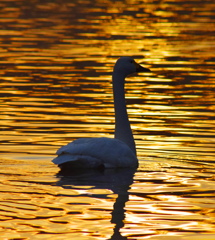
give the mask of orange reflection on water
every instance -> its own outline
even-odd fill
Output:
[[[179,240],[200,238],[206,240],[214,238],[214,119],[214,33],[213,2],[197,1],[193,2],[177,1],[159,3],[151,1],[94,1],[56,2],[40,2],[36,0],[27,4],[21,1],[5,1],[1,3],[2,8],[0,50],[1,81],[0,85],[1,135],[1,212],[0,233],[3,238],[26,238],[39,237],[49,239],[61,238],[68,239],[110,239],[114,232],[129,239],[144,238],[154,239],[161,238]],[[129,115],[135,138],[140,166],[133,179],[125,179],[127,173],[120,175],[101,174],[92,181],[88,181],[55,177],[58,170],[50,161],[59,147],[79,137],[112,137],[114,130],[114,118],[111,79],[112,67],[118,57],[123,55],[132,55],[139,62],[153,71],[149,74],[140,74],[127,79],[126,84],[126,94]],[[126,182],[120,192],[115,189],[116,183]],[[122,219],[117,223],[113,216],[117,216]],[[114,183],[109,183],[112,178]]]

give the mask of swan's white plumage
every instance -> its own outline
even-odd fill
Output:
[[[69,170],[66,168],[101,168],[137,167],[138,165],[138,160],[136,156],[136,152],[134,140],[127,114],[124,92],[124,84],[126,76],[135,72],[149,72],[150,70],[139,65],[131,57],[120,57],[115,64],[112,77],[113,83],[115,118],[115,138],[84,138],[78,139],[60,148],[57,152],[58,157],[52,160],[56,164],[63,170]]]
[[[62,164],[69,161],[80,161],[84,164],[85,168],[96,168],[100,166],[107,168],[128,167],[133,166],[133,167],[137,166],[137,159],[135,155],[127,145],[118,139],[114,139],[102,137],[103,138],[81,138],[74,141],[65,146],[61,147],[57,152],[59,156],[52,161],[56,164]]]

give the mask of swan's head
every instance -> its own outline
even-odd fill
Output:
[[[136,63],[134,59],[130,57],[122,57],[118,59],[114,67],[114,72],[117,72],[125,76],[125,77],[133,73],[140,72],[150,72],[150,70],[141,66],[140,64]]]

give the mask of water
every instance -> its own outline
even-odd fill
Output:
[[[208,1],[98,1],[22,1],[1,1],[0,77],[1,138],[0,239],[120,239],[211,240],[215,238],[214,216],[215,202],[214,164],[215,150],[214,132],[215,128],[214,100],[215,80],[214,67],[215,63],[214,52],[215,29],[214,12],[215,3]],[[133,56],[138,62],[151,69],[152,73],[140,74],[127,79],[126,92],[129,116],[136,142],[140,166],[136,173],[128,170],[108,171],[101,173],[89,172],[70,177],[56,176],[59,169],[50,162],[56,150],[61,146],[79,137],[113,137],[114,121],[111,82],[111,73],[113,65],[117,58],[126,55]]]

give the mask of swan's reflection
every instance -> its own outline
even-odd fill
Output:
[[[127,239],[127,237],[121,236],[120,229],[124,226],[125,210],[124,208],[126,203],[129,199],[129,192],[130,186],[133,182],[134,173],[136,172],[136,169],[123,168],[125,169],[105,169],[104,171],[94,170],[82,170],[77,172],[71,176],[64,176],[62,172],[60,172],[60,178],[56,185],[62,186],[64,188],[73,188],[73,186],[94,186],[95,189],[109,189],[113,191],[113,193],[118,194],[118,197],[117,197],[113,207],[111,223],[115,224],[112,237],[109,239],[116,240]]]
[[[129,199],[129,195],[128,191],[130,187],[129,185],[122,187],[121,192],[119,193],[113,208],[112,215],[111,223],[114,223],[115,225],[114,232],[111,238],[110,239],[114,240],[127,239],[127,237],[125,237],[121,236],[120,231],[120,230],[124,225],[125,211],[124,206],[125,208],[125,204]]]

